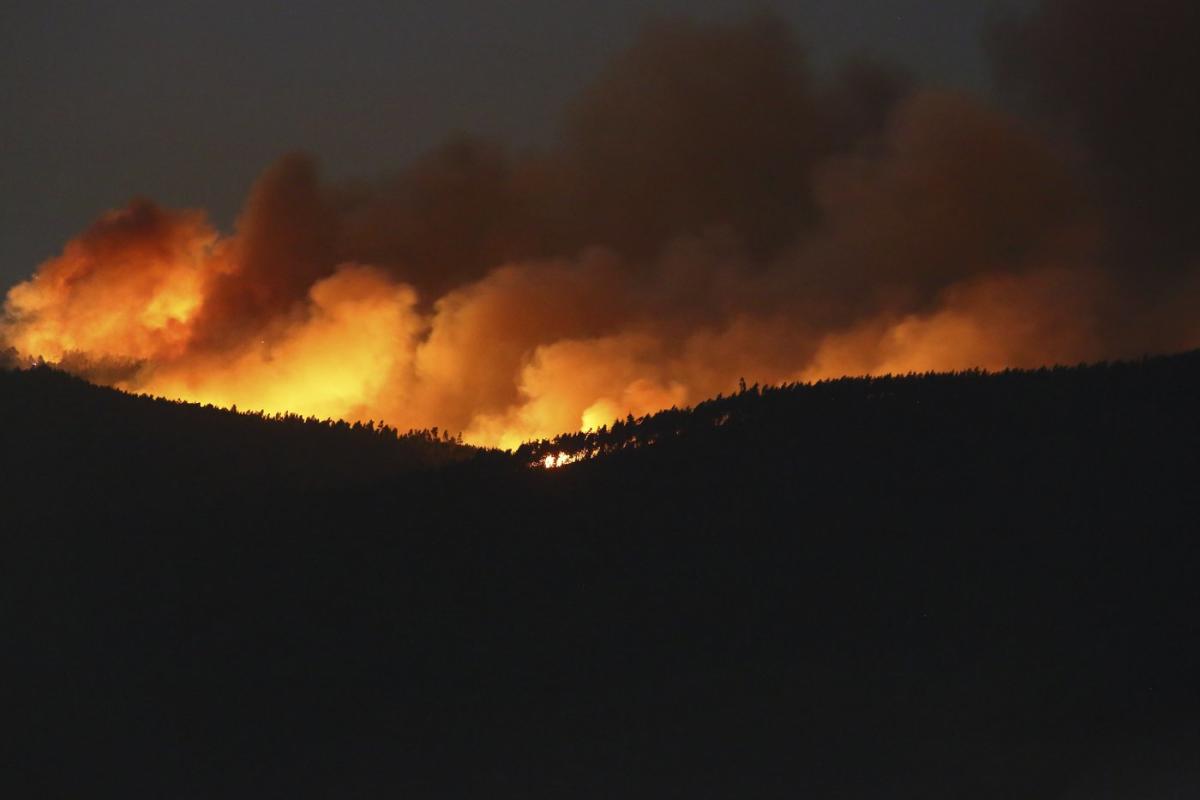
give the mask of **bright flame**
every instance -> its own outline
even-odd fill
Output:
[[[61,256],[44,263],[32,279],[11,288],[4,307],[12,321],[0,329],[8,343],[22,353],[57,362],[70,352],[90,353],[103,358],[129,360],[170,357],[186,350],[193,322],[212,278],[227,268],[225,249],[198,213],[166,214],[145,203],[136,203],[124,211],[107,214],[86,235],[69,243]]]
[[[561,467],[565,465],[580,461],[584,458],[582,454],[569,454],[561,451],[556,454],[547,454],[539,463],[544,469],[553,469]]]

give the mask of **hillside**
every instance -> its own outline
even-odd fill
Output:
[[[381,424],[353,424],[288,415],[263,416],[257,413],[236,413],[215,407],[136,396],[91,384],[45,365],[25,370],[0,370],[0,433],[5,471],[14,478],[39,483],[50,476],[57,492],[73,491],[90,492],[94,483],[128,481],[147,490],[160,480],[170,484],[193,484],[208,492],[257,485],[301,488],[361,483],[462,460],[475,452],[437,431],[410,431],[403,434]]]
[[[1200,353],[1126,363],[1025,372],[862,379],[743,391],[707,403],[523,448],[514,458],[434,441],[292,420],[279,422],[116,394],[46,370],[0,374],[3,432],[5,707],[14,741],[3,780],[36,788],[24,796],[319,797],[1097,797],[1101,786],[1138,798],[1188,796],[1200,786],[1200,644],[1196,477],[1200,474]],[[552,471],[528,467],[556,453],[597,455]]]

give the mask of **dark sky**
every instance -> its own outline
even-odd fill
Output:
[[[746,4],[727,0],[532,0],[525,2],[273,2],[67,2],[8,0],[0,11],[0,141],[4,162],[0,191],[0,289],[24,277],[99,213],[140,194],[170,205],[207,207],[218,224],[228,227],[249,184],[264,166],[289,149],[316,153],[330,176],[374,174],[398,167],[453,131],[490,135],[521,147],[550,140],[561,107],[613,54],[629,44],[645,19],[656,16],[731,17],[766,8],[792,21],[820,69],[858,52],[870,52],[903,64],[923,80],[987,91],[988,71],[979,43],[979,30],[998,7],[1030,6],[1030,0],[999,0],[994,4],[956,0],[860,0]]]

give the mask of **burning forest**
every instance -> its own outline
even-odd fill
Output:
[[[1195,5],[1164,0],[1136,9],[1122,3],[1055,0],[1031,16],[998,21],[987,34],[1002,102],[917,84],[901,70],[863,59],[827,76],[810,67],[800,35],[772,16],[736,23],[661,22],[650,26],[568,106],[555,146],[521,154],[482,139],[457,137],[395,174],[369,180],[327,182],[312,155],[290,153],[266,169],[252,187],[232,232],[218,230],[201,210],[169,209],[143,198],[106,213],[6,295],[0,341],[25,361],[43,359],[93,381],[132,392],[266,411],[461,432],[468,443],[504,447],[702,401],[747,380],[773,384],[853,375],[1037,366],[1181,350],[1200,345],[1200,245],[1193,188],[1200,175],[1194,144],[1200,125],[1200,103],[1186,75],[1198,74]]]

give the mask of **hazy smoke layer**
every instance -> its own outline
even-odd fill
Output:
[[[851,373],[1040,365],[1198,346],[1200,275],[1194,144],[1200,135],[1195,91],[1197,19],[1190,4],[1160,0],[1129,11],[1125,3],[1055,0],[1032,18],[1007,22],[991,34],[1002,80],[1027,114],[1019,118],[966,96],[915,87],[902,74],[868,62],[852,64],[828,82],[815,82],[793,33],[772,17],[729,26],[663,23],[650,28],[568,108],[558,147],[520,158],[487,141],[453,140],[391,178],[341,185],[324,183],[310,157],[291,154],[267,170],[254,186],[232,237],[219,235],[198,212],[167,212],[142,199],[103,217],[7,296],[2,337],[25,358],[40,356],[122,388],[215,403],[464,431],[468,441],[504,445],[701,399],[748,381],[808,380]]]

